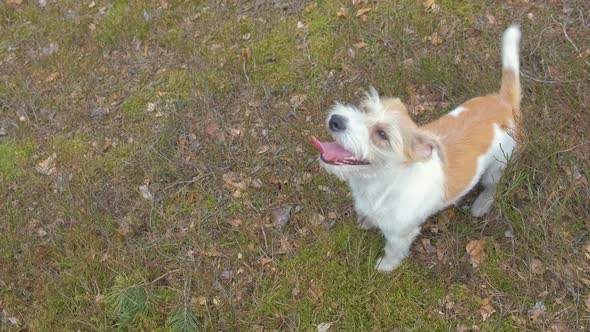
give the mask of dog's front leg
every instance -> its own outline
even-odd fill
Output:
[[[397,268],[408,255],[410,251],[411,244],[420,232],[420,227],[416,227],[404,232],[388,231],[383,233],[386,241],[385,248],[385,254],[377,260],[376,269],[383,272],[390,272]]]

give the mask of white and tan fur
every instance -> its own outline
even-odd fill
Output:
[[[435,121],[420,127],[411,120],[403,103],[397,98],[380,98],[373,88],[359,107],[338,104],[332,109],[327,121],[335,114],[345,118],[346,130],[330,131],[334,140],[357,159],[367,163],[360,165],[347,165],[330,163],[321,159],[320,163],[324,169],[348,182],[354,198],[355,209],[364,228],[377,227],[386,239],[384,256],[377,261],[376,269],[383,271],[393,271],[408,255],[412,243],[420,231],[420,227],[429,216],[456,202],[481,182],[484,188],[471,207],[472,215],[479,217],[487,213],[492,205],[497,183],[516,144],[515,137],[520,116],[519,46],[520,32],[518,27],[512,26],[504,33],[502,45],[502,58],[503,70],[500,92],[472,99]]]

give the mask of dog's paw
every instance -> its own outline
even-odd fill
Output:
[[[472,215],[475,217],[481,217],[488,213],[491,209],[494,200],[493,198],[493,194],[491,195],[484,192],[482,192],[477,198],[473,204],[471,208]]]
[[[365,230],[370,230],[375,228],[375,226],[368,218],[364,217],[358,217],[357,220],[357,224],[360,229]]]
[[[401,263],[401,260],[388,258],[384,257],[380,257],[377,261],[375,268],[377,270],[381,272],[391,272],[397,268]]]

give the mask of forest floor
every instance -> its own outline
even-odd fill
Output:
[[[0,330],[61,331],[125,330],[226,331],[318,330],[349,331],[524,331],[590,331],[590,3],[586,1],[450,1],[294,1],[66,0],[61,1],[5,0],[0,7]],[[319,170],[316,151],[307,140],[309,133],[327,139],[324,118],[335,101],[356,103],[370,85],[385,95],[401,97],[418,123],[426,123],[472,97],[499,90],[501,34],[513,21],[522,25],[523,132],[520,151],[511,160],[499,186],[492,213],[483,218],[473,218],[465,208],[474,200],[471,196],[428,220],[408,259],[392,274],[377,273],[372,268],[384,245],[380,234],[357,229],[347,185]],[[469,254],[465,247],[475,243],[482,251]]]

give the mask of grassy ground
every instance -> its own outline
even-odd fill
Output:
[[[430,8],[420,1],[273,1],[50,1],[43,9],[33,0],[19,4],[0,3],[0,316],[0,330],[62,331],[121,330],[245,330],[317,330],[317,324],[332,323],[330,330],[344,331],[525,330],[572,331],[590,329],[590,210],[588,181],[590,174],[590,7],[587,1],[438,1]],[[326,138],[323,122],[328,107],[336,101],[355,102],[370,84],[386,95],[399,96],[410,105],[418,123],[427,122],[469,98],[496,90],[500,84],[499,43],[502,31],[514,20],[523,24],[522,52],[524,132],[521,151],[509,166],[499,188],[493,213],[479,220],[463,210],[470,200],[430,218],[410,257],[394,274],[374,273],[372,266],[383,245],[379,234],[355,229],[350,196],[343,183],[318,171],[315,152],[305,138],[310,132]],[[474,269],[465,248],[470,240],[486,240],[482,264]],[[290,221],[282,228],[275,222],[276,211],[291,206]],[[362,8],[372,9],[357,17]]]

